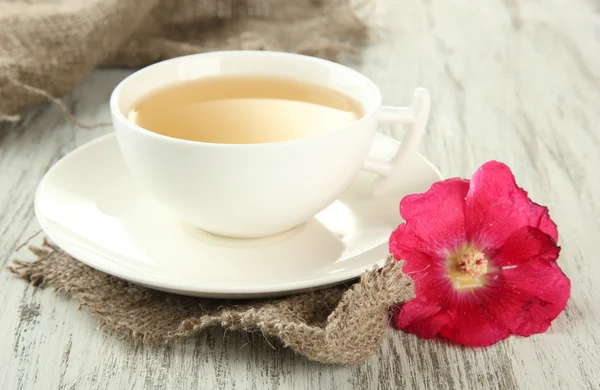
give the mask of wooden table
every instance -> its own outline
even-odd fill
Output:
[[[528,338],[512,338],[487,349],[465,349],[437,341],[427,341],[390,329],[380,351],[364,364],[351,367],[328,366],[310,362],[281,347],[272,347],[259,336],[213,330],[179,344],[150,347],[134,346],[96,329],[96,322],[88,312],[78,311],[76,302],[51,291],[34,289],[2,269],[0,280],[0,389],[107,388],[111,389],[154,388],[213,388],[428,389],[457,388],[600,389],[600,130],[600,6],[596,0],[560,0],[534,1],[502,0],[478,1],[457,0],[383,1],[378,3],[375,19],[388,29],[381,42],[343,61],[370,76],[382,87],[386,104],[408,104],[415,86],[427,87],[433,95],[433,115],[421,149],[447,176],[470,176],[479,165],[493,158],[510,164],[518,180],[536,202],[547,205],[559,227],[563,252],[559,263],[572,282],[572,297],[567,307],[547,333]],[[28,111],[21,123],[0,126],[0,264],[7,265],[15,255],[15,248],[39,228],[34,218],[33,199],[36,185],[48,168],[65,154],[88,141],[111,131],[110,127],[84,131],[67,121],[56,106],[49,105]],[[109,120],[108,100],[112,89],[129,71],[103,69],[92,74],[64,100],[82,122],[92,123]],[[20,251],[18,257],[28,258],[26,251]],[[382,129],[395,134],[400,129]]]

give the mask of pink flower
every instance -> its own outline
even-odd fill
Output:
[[[489,346],[513,334],[527,336],[546,331],[551,323],[565,307],[570,294],[570,282],[556,263],[560,250],[557,245],[558,235],[556,226],[550,218],[547,208],[531,202],[525,191],[517,186],[513,174],[506,165],[492,161],[480,167],[470,180],[450,179],[435,183],[426,193],[406,196],[400,203],[400,212],[406,223],[400,225],[390,238],[390,251],[394,257],[405,261],[404,270],[415,282],[416,297],[396,310],[393,317],[394,326],[423,338],[432,338],[438,334],[457,343],[473,346]]]

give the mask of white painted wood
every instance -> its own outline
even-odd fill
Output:
[[[414,87],[423,86],[432,91],[432,118],[421,150],[448,176],[469,176],[482,162],[494,158],[508,163],[536,202],[548,205],[559,227],[562,250],[560,264],[572,281],[572,297],[567,308],[547,333],[529,338],[513,338],[486,349],[463,349],[438,341],[425,341],[390,329],[381,351],[366,363],[352,367],[325,366],[309,362],[280,347],[273,348],[260,337],[214,330],[174,346],[138,347],[95,330],[95,321],[88,313],[77,311],[77,303],[47,290],[35,290],[3,270],[0,276],[0,339],[0,389],[69,388],[210,388],[433,389],[451,388],[600,389],[600,264],[598,260],[600,229],[600,7],[596,0],[560,0],[534,1],[502,0],[476,1],[460,0],[380,1],[375,15],[387,30],[380,43],[344,60],[373,78],[382,87],[386,104],[408,104]],[[49,166],[70,150],[110,130],[82,130],[71,125],[56,107],[47,106],[30,110],[21,123],[0,125],[0,264],[8,264],[16,246],[37,230],[32,205],[35,186]],[[94,72],[65,100],[82,121],[90,123],[108,120],[108,100],[111,90],[130,71],[106,70]]]

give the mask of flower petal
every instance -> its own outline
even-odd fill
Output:
[[[438,333],[448,340],[461,344],[472,346],[486,346],[491,345],[509,336],[509,330],[495,323],[492,316],[483,309],[488,300],[478,297],[481,289],[459,293],[452,291],[446,291],[440,294],[431,294],[431,290],[437,290],[433,285],[422,285],[420,289],[421,293],[416,289],[416,298],[408,302],[395,311],[393,319],[395,327],[409,333],[415,334],[422,338],[427,339],[433,338]],[[421,294],[428,291],[430,294]]]
[[[454,342],[470,346],[488,346],[506,338],[510,335],[509,330],[495,323],[492,317],[486,312],[485,308],[490,302],[487,297],[482,297],[480,293],[487,288],[479,288],[472,291],[461,293],[456,297],[450,301],[447,310],[453,319],[449,324],[441,328],[440,333],[443,337]]]
[[[544,209],[540,211],[540,217],[539,222],[537,227],[543,232],[551,237],[555,241],[553,242],[558,242],[558,233],[557,226],[554,222],[550,217],[548,208],[544,206],[539,205],[535,203],[533,203],[536,207]],[[530,225],[535,227],[535,224]]]
[[[432,338],[437,334],[442,326],[446,324],[449,319],[445,313],[440,312],[444,300],[447,295],[453,293],[451,286],[446,274],[445,259],[435,254],[430,255],[419,251],[419,239],[408,232],[406,225],[400,225],[390,240],[390,251],[395,258],[404,260],[403,270],[415,283],[415,298],[394,310],[392,321],[394,326],[407,332],[416,334],[422,338]]]
[[[414,252],[421,253],[425,257],[420,260],[412,260],[412,262],[419,261],[423,261],[425,265],[429,264],[430,259],[430,255],[421,252],[422,244],[422,240],[413,233],[405,224],[401,224],[391,235],[389,241],[389,252],[393,255],[396,260],[400,260],[405,259],[406,254]],[[413,267],[416,265],[407,263],[405,266]],[[405,273],[406,269],[404,269]]]
[[[507,305],[502,321],[503,325],[510,329],[512,333],[524,336],[545,332],[554,320],[565,308],[570,296],[570,281],[555,262],[545,262],[540,260],[539,262],[531,262],[509,271],[510,278],[513,282],[517,276],[521,279],[521,283],[530,283],[529,288],[523,288],[523,286],[515,286],[514,293],[522,301],[527,293],[532,299],[524,302],[521,318],[517,317],[517,310],[511,305]],[[499,305],[494,307],[500,312],[503,308]],[[506,294],[505,303],[509,301],[510,297]],[[514,316],[509,312],[512,307]]]
[[[448,278],[445,263],[445,259],[437,256],[433,257],[425,253],[417,251],[407,250],[398,245],[393,248],[392,255],[398,260],[404,260],[403,272],[413,280],[415,284],[415,293],[417,297],[427,298],[433,302],[437,302],[442,300],[445,294],[452,292],[450,282]],[[397,229],[402,230],[406,228],[402,225]]]
[[[475,244],[482,250],[488,250],[501,247],[512,233],[524,226],[532,226],[540,229],[557,241],[558,237],[556,226],[549,216],[547,208],[532,202],[528,197],[527,192],[517,186],[514,176],[507,166],[495,161],[491,161],[481,166],[473,175],[469,192],[466,198],[466,215],[467,237],[469,241]]]
[[[556,261],[561,249],[557,246],[552,238],[538,229],[524,225],[510,236],[502,247],[488,255],[492,262],[494,267],[508,267],[518,265],[533,259],[538,258],[548,261]]]
[[[462,179],[450,179],[434,183],[428,191],[422,194],[409,195],[403,198],[400,204],[400,214],[406,220],[405,229],[399,229],[394,232],[390,240],[391,253],[394,254],[394,246],[398,245],[433,255],[445,254],[464,244],[466,236],[465,227],[465,198],[468,192],[469,182]]]
[[[514,334],[525,336],[546,331],[554,319],[564,310],[570,295],[570,281],[558,266],[555,260],[558,256],[559,249],[554,243],[553,239],[535,228],[524,228],[525,233],[520,232],[512,237],[506,244],[509,248],[502,248],[499,255],[507,259],[510,252],[516,256],[510,263],[517,266],[502,269],[497,278],[490,280],[490,287],[494,292],[494,296],[488,297],[494,302],[486,306],[486,310],[495,320],[500,325]],[[537,247],[538,253],[535,253],[534,246],[530,245],[518,256],[513,249],[520,245],[514,245],[515,241],[521,241],[525,235],[532,241],[538,242]],[[527,261],[524,256],[530,256]]]
[[[440,329],[450,321],[448,313],[440,312],[441,306],[441,302],[432,303],[425,299],[415,298],[395,310],[393,317],[394,321],[393,324],[397,329],[401,329],[408,333],[415,334],[420,337],[426,339],[430,339],[434,337],[439,333]]]

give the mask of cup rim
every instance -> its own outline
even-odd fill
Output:
[[[378,110],[382,103],[381,91],[372,80],[363,74],[347,66],[332,61],[317,57],[289,52],[252,50],[228,50],[226,51],[215,51],[199,53],[176,57],[158,62],[137,70],[121,80],[113,90],[111,94],[109,105],[111,113],[119,119],[127,124],[129,129],[140,134],[149,136],[154,138],[186,145],[198,145],[225,148],[232,148],[269,147],[308,142],[317,138],[326,137],[356,126],[360,126]],[[248,56],[246,55],[263,56],[276,56],[298,58],[305,61],[310,61],[324,66],[342,69],[349,71],[357,77],[365,81],[376,93],[376,101],[372,108],[365,112],[363,116],[355,122],[346,126],[306,137],[283,141],[260,143],[237,144],[204,142],[177,138],[153,132],[134,123],[125,116],[118,107],[119,92],[124,88],[124,84],[133,77],[152,68],[163,66],[167,63],[185,61],[193,58],[217,56]]]

